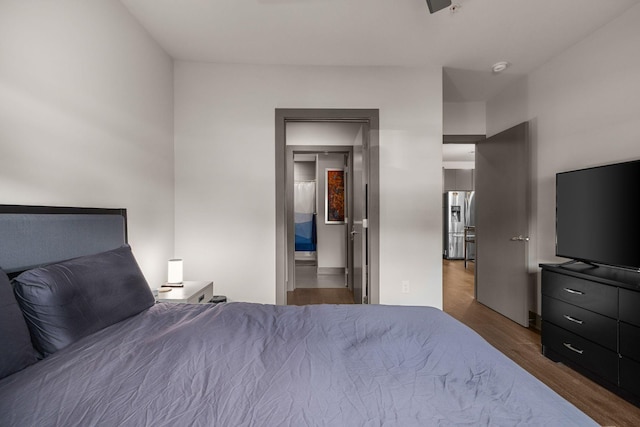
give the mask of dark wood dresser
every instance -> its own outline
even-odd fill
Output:
[[[541,264],[542,272],[542,349],[544,355],[555,361],[562,362],[598,382],[636,405],[640,404],[640,273],[624,270],[578,263],[563,265]]]

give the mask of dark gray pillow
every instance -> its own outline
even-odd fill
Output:
[[[55,352],[83,337],[145,310],[154,304],[154,297],[128,245],[95,255],[86,256],[26,271],[14,279],[16,297],[24,313],[35,347],[46,356]]]
[[[30,335],[22,313],[15,298],[12,285],[4,271],[0,270],[0,378],[3,378],[32,364],[37,361],[37,354],[32,345]]]

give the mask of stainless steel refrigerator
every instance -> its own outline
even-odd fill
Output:
[[[472,191],[449,191],[444,194],[444,211],[443,254],[446,259],[464,259],[464,235],[465,227],[475,227],[474,198],[475,193]]]

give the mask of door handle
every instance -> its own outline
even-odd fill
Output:
[[[569,315],[563,315],[563,317],[569,321],[576,323],[580,325],[582,325],[584,322],[581,320],[575,318]]]
[[[352,241],[353,241],[356,235],[361,233],[357,231],[356,232],[355,227],[354,227],[350,233],[350,237]]]
[[[528,241],[530,240],[529,237],[525,237],[521,235],[517,236],[515,236],[510,239],[512,241]]]
[[[579,349],[571,345],[571,343],[563,343],[564,346],[570,350],[581,355],[584,353],[584,350]]]

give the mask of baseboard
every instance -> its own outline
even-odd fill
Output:
[[[294,259],[297,260],[314,260],[318,257],[317,256],[316,252],[310,251],[295,251],[294,255]]]
[[[318,267],[317,273],[320,275],[344,275],[345,273],[345,268],[337,267]]]
[[[542,320],[541,316],[534,312],[529,311],[529,327],[535,329],[539,331],[541,331],[541,324]]]

